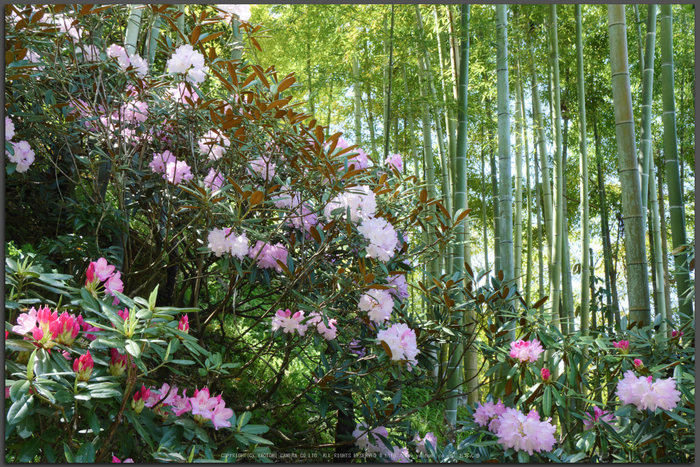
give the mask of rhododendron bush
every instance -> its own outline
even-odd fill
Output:
[[[621,460],[679,460],[670,453],[673,443],[687,446],[694,389],[691,352],[679,333],[663,338],[653,328],[562,337],[541,304],[525,304],[513,286],[473,272],[469,264],[449,277],[428,277],[427,283],[408,280],[441,247],[455,239],[454,230],[469,212],[450,213],[416,179],[402,176],[402,155],[375,158],[300,110],[295,76],[260,67],[255,53],[263,44],[264,25],[251,24],[246,5],[201,5],[184,11],[169,5],[34,5],[6,5],[6,155],[9,227],[23,251],[13,246],[6,262],[6,460],[54,462],[267,461],[280,454],[321,452],[373,461],[542,460]],[[445,392],[449,373],[434,376],[440,344],[480,351],[479,404],[460,408],[460,422],[433,432],[416,427],[416,414],[424,407],[467,393],[466,385]],[[465,311],[477,315],[473,329],[457,323]],[[143,34],[133,34],[130,18],[141,17]],[[439,247],[420,241],[425,231],[433,231]],[[405,401],[421,390],[430,394],[419,403]],[[428,314],[409,301],[424,299]],[[25,215],[28,200],[35,211]]]

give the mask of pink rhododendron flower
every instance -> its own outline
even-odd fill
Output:
[[[51,18],[47,18],[47,22],[53,22],[58,28],[60,32],[66,34],[69,39],[75,42],[82,40],[83,29],[78,26],[78,20],[73,18],[68,17],[62,14],[56,14]]]
[[[95,262],[91,262],[90,265],[94,267],[93,271],[97,276],[100,281],[105,281],[111,277],[114,274],[115,266],[109,264],[105,258],[100,258]]]
[[[117,457],[113,455],[112,463],[122,463]],[[129,458],[126,458],[123,463],[134,463],[133,459]]]
[[[209,130],[198,142],[199,150],[202,155],[208,155],[209,160],[219,160],[228,146],[230,146],[230,140],[225,136],[213,130]]]
[[[609,424],[611,424],[615,419],[614,415],[595,406],[594,407],[594,417],[587,413],[585,415],[583,422],[584,427],[584,431],[591,430],[594,426],[594,422],[597,422],[598,420],[602,420]]]
[[[178,330],[182,331],[183,332],[188,333],[190,328],[187,315],[184,315],[179,321],[178,326]]]
[[[163,176],[164,179],[173,184],[179,184],[184,181],[188,181],[193,179],[193,175],[190,166],[184,161],[173,161],[167,163],[165,173]]]
[[[331,212],[341,207],[344,211],[339,215],[344,218],[348,209],[350,210],[351,221],[356,223],[361,219],[367,219],[374,216],[376,209],[376,196],[369,186],[355,186],[357,187],[348,188],[346,192],[337,196],[326,205],[324,209],[324,216],[329,219],[333,217]]]
[[[239,236],[237,236],[232,233],[230,228],[219,229],[215,228],[208,234],[208,246],[217,257],[221,256],[225,253],[229,253],[241,260],[249,253],[248,243],[248,239],[245,232]]]
[[[217,4],[216,7],[224,11],[225,15],[223,16],[231,16],[236,15],[242,21],[249,21],[251,14],[250,9],[250,5],[246,4]]]
[[[406,447],[400,448],[397,446],[393,446],[391,450],[387,448],[383,454],[387,456],[392,463],[411,463],[409,451]]]
[[[556,441],[554,437],[556,427],[549,423],[550,419],[540,422],[538,411],[532,410],[526,417],[521,411],[511,408],[506,408],[505,412],[499,416],[500,424],[496,433],[498,437],[498,442],[506,448],[512,448],[517,451],[526,451],[530,456],[535,452],[551,451]]]
[[[149,166],[153,172],[160,173],[165,173],[166,168],[166,164],[177,161],[175,157],[170,151],[166,150],[162,153],[155,153],[153,159],[149,164]]]
[[[276,164],[269,160],[264,157],[252,160],[249,163],[250,167],[249,174],[257,176],[269,182],[274,178],[276,171]]]
[[[106,52],[108,57],[116,58],[119,65],[124,72],[130,67],[128,66],[133,66],[141,78],[145,77],[148,72],[148,63],[136,53],[133,56],[129,57],[124,47],[112,43]]]
[[[205,66],[204,56],[199,52],[194,49],[192,45],[186,44],[177,48],[175,52],[166,64],[168,73],[172,74],[183,73],[187,73],[186,79],[190,80],[195,83],[202,83],[206,78],[206,74],[209,68]]]
[[[260,268],[274,268],[279,274],[283,271],[277,262],[277,259],[286,265],[287,264],[288,252],[285,246],[280,243],[273,245],[269,245],[259,239],[254,247],[250,248],[248,255],[251,259],[255,259],[257,256],[257,263]]]
[[[359,153],[353,156],[349,156],[348,161],[348,170],[361,170],[365,169],[369,167],[369,159],[367,154],[360,147],[355,150]]]
[[[671,334],[672,334],[672,338],[675,338],[683,336],[683,332],[680,332],[676,330],[673,330]]]
[[[50,323],[50,330],[53,335],[56,336],[56,342],[63,345],[71,346],[77,337],[80,330],[80,325],[75,316],[64,311],[58,318],[58,319]]]
[[[622,354],[627,354],[629,350],[629,341],[628,341],[622,340],[624,341],[617,342],[613,341],[613,347],[618,349]]]
[[[205,187],[213,191],[219,190],[224,183],[224,179],[222,174],[218,172],[211,168],[208,173],[204,180]]]
[[[189,398],[192,409],[192,415],[200,415],[204,418],[211,419],[213,410],[221,401],[221,395],[214,397],[210,397],[208,388],[204,388],[200,391],[195,389],[194,396]]]
[[[118,304],[118,298],[117,300],[114,292],[119,292],[119,293],[123,292],[123,284],[120,278],[122,272],[118,271],[111,276],[109,278],[105,283],[105,290],[107,295],[115,296],[115,300]]]
[[[405,274],[398,274],[389,276],[388,285],[393,286],[393,288],[389,290],[392,295],[400,300],[408,298],[409,294],[408,290],[408,286]]]
[[[385,164],[395,169],[400,172],[402,170],[403,166],[403,162],[402,158],[400,154],[392,154],[385,159]]]
[[[73,367],[74,372],[76,372],[78,381],[89,381],[91,375],[94,367],[94,363],[89,351],[89,349],[85,354],[74,360]]]
[[[172,398],[171,406],[175,415],[180,416],[184,413],[191,411],[192,409],[190,402],[190,398],[186,397],[186,391],[187,390],[183,389],[182,396],[176,395]]]
[[[547,368],[542,368],[541,371],[541,376],[544,382],[545,381],[549,381],[551,375],[550,370],[546,369]]]
[[[367,257],[376,258],[383,262],[387,262],[393,257],[394,251],[398,242],[398,238],[394,227],[382,218],[366,218],[358,228],[358,232],[364,236],[370,243],[367,248]]]
[[[12,327],[11,331],[20,334],[25,335],[31,333],[37,325],[37,311],[33,306],[28,313],[23,313],[18,316],[16,325]]]
[[[371,291],[362,295],[358,305],[360,310],[368,312],[369,319],[380,324],[389,319],[393,308],[393,298],[388,290],[371,290]]]
[[[11,387],[9,386],[5,386],[5,399],[10,398],[10,391]]]
[[[213,408],[211,420],[217,432],[220,427],[231,427],[230,419],[234,414],[233,410],[225,407],[225,402],[222,400]]]
[[[397,323],[384,330],[378,332],[376,343],[385,342],[391,350],[391,360],[400,361],[406,360],[408,363],[408,369],[411,370],[412,365],[417,365],[416,356],[419,352],[417,347],[415,331],[409,328],[407,324],[403,323]]]
[[[278,329],[282,329],[284,333],[293,334],[296,329],[299,333],[301,337],[304,335],[308,326],[301,324],[304,319],[304,311],[298,311],[294,314],[288,309],[284,311],[280,309],[276,313],[272,321],[272,332],[274,332]]]
[[[437,439],[433,432],[428,432],[423,439],[417,434],[415,436],[413,440],[417,444],[416,451],[423,454],[428,454],[426,444],[426,442],[429,442],[431,446],[435,449],[437,445]]]
[[[111,356],[108,370],[111,375],[117,377],[122,375],[126,369],[128,360],[128,355],[121,355],[116,348],[110,348],[110,356]]]
[[[9,116],[5,116],[5,140],[8,141],[12,139],[14,137],[15,133],[15,128],[14,124]]]
[[[142,123],[146,121],[148,117],[148,105],[146,102],[138,101],[134,101],[123,104],[118,113],[114,113],[113,118],[118,121],[121,116],[122,121],[131,124]]]
[[[356,339],[352,339],[348,345],[349,350],[360,358],[364,356],[366,354],[366,350],[365,348],[360,346],[359,343],[360,341]]]
[[[328,325],[327,327],[323,321],[323,316],[318,312],[312,312],[309,319],[306,323],[307,326],[316,326],[316,328],[319,333],[324,339],[329,340],[335,339],[337,334],[337,329],[336,327],[337,323],[337,319],[328,319]]]
[[[175,100],[185,105],[189,106],[190,104],[187,99],[191,100],[195,104],[201,99],[194,89],[192,89],[186,82],[180,82],[176,87],[171,88],[167,91],[170,96]]]
[[[477,407],[474,413],[474,421],[480,426],[489,426],[490,431],[495,432],[500,424],[498,417],[504,413],[505,413],[506,408],[500,399],[496,405],[491,400]]]
[[[660,379],[652,384],[652,377],[636,376],[631,369],[624,373],[624,378],[618,383],[617,390],[617,395],[624,404],[633,404],[640,410],[645,409],[649,409],[653,411],[658,407],[667,410],[674,409],[680,400],[680,393],[676,388],[674,378]]]
[[[535,363],[538,359],[540,355],[544,350],[539,342],[535,338],[531,341],[527,341],[519,340],[511,342],[510,357],[518,360],[521,362],[529,361]]]
[[[388,451],[386,446],[377,435],[381,435],[388,439],[388,430],[383,426],[379,426],[368,431],[365,423],[361,422],[357,424],[355,429],[352,434],[356,439],[355,444],[361,449],[365,450],[370,453],[384,453]],[[369,433],[372,433],[375,441],[374,444],[369,438]]]
[[[27,141],[22,141],[15,143],[11,143],[15,154],[10,154],[10,152],[6,150],[6,154],[11,162],[16,164],[16,171],[20,173],[26,172],[35,159],[35,154],[31,147]]]

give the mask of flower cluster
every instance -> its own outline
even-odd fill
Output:
[[[517,451],[527,451],[530,456],[535,452],[542,452],[551,451],[556,441],[554,437],[556,427],[549,422],[551,418],[541,422],[537,410],[532,410],[526,415],[519,410],[512,408],[506,408],[503,414],[499,416],[500,423],[495,434],[499,437],[498,442],[506,448],[511,448]]]
[[[114,296],[113,305],[117,305],[119,301],[114,292],[123,292],[124,287],[121,278],[121,271],[114,272],[115,266],[108,264],[106,258],[101,258],[95,262],[91,262],[86,272],[86,281],[85,285],[88,290],[95,292],[102,281],[107,295]]]
[[[368,312],[369,319],[380,324],[389,319],[393,308],[393,299],[390,292],[387,290],[380,290],[378,289],[362,295],[358,305],[360,310]]]
[[[519,340],[511,342],[510,357],[518,360],[521,362],[525,362],[529,361],[535,363],[538,359],[540,355],[544,350],[538,340],[534,339],[531,341],[527,341]]]
[[[163,173],[163,179],[164,179],[173,184],[179,184],[183,181],[188,181],[193,179],[190,166],[184,161],[178,161],[170,151],[167,150],[162,153],[155,153],[152,161],[148,164],[154,173]]]
[[[408,290],[408,286],[405,274],[396,274],[390,276],[388,280],[388,285],[393,286],[389,290],[392,295],[400,300],[408,298],[409,294]]]
[[[257,258],[257,263],[260,268],[274,268],[279,274],[283,270],[277,262],[277,260],[286,265],[287,262],[288,252],[285,246],[280,243],[273,245],[271,245],[259,240],[254,247],[249,249],[248,256],[253,259]]]
[[[122,461],[115,456],[113,454],[112,463],[122,463]],[[133,459],[129,458],[128,458],[124,460],[123,463],[134,463]]]
[[[223,174],[211,168],[204,180],[204,185],[208,188],[213,191],[220,189],[224,182]]]
[[[225,16],[229,16],[236,15],[242,21],[249,21],[251,14],[250,9],[250,5],[244,4],[217,4],[216,7],[224,12]]]
[[[300,336],[304,335],[307,329],[307,325],[303,325],[301,324],[304,319],[304,311],[298,311],[294,314],[288,309],[284,311],[280,309],[273,318],[272,323],[272,332],[274,332],[278,329],[282,329],[284,333],[293,334],[295,330],[299,332]]]
[[[437,439],[433,432],[429,432],[421,439],[420,434],[416,434],[413,440],[416,444],[416,451],[423,454],[428,454],[426,446],[426,441],[435,449],[437,445]]]
[[[617,342],[613,341],[613,347],[618,349],[619,350],[621,354],[627,354],[629,351],[629,341],[621,340],[623,341]]]
[[[91,375],[94,368],[94,363],[89,351],[74,360],[73,369],[76,374],[78,381],[89,381]]]
[[[124,47],[114,44],[112,44],[106,51],[108,57],[116,58],[118,63],[123,71],[126,71],[131,66],[135,69],[140,77],[145,77],[148,73],[148,63],[141,57],[137,54],[133,54],[130,58]]]
[[[198,145],[201,155],[208,155],[209,160],[217,160],[221,158],[226,148],[230,146],[230,140],[225,136],[220,134],[214,130],[210,130],[198,141]]]
[[[341,217],[345,216],[349,208],[351,221],[356,223],[361,219],[367,219],[374,216],[376,209],[376,196],[369,186],[358,186],[348,189],[348,191],[337,196],[327,204],[324,210],[325,217],[329,219],[332,218],[332,211],[342,207]]]
[[[31,334],[36,344],[50,350],[57,343],[68,346],[73,344],[80,330],[87,331],[100,330],[87,324],[81,315],[75,316],[64,311],[59,317],[57,310],[52,313],[49,307],[45,306],[37,311],[33,306],[29,312],[20,314],[17,319],[17,325],[12,327],[12,331],[18,334],[25,335],[25,340],[29,339],[26,335]],[[93,335],[87,333],[85,337],[91,340],[97,338]]]
[[[388,449],[384,442],[376,435],[380,435],[386,438],[388,437],[388,430],[383,426],[379,426],[370,430],[368,430],[366,425],[361,422],[356,425],[356,429],[352,433],[356,439],[355,444],[361,449],[365,450],[369,453],[373,453],[388,454]],[[369,439],[370,432],[375,441],[373,442]]]
[[[275,175],[276,171],[276,164],[270,160],[263,157],[249,161],[250,168],[249,172],[251,175],[259,177],[263,179],[268,182],[272,181]]]
[[[128,354],[121,355],[116,348],[110,348],[110,360],[108,370],[111,375],[117,377],[122,375],[126,369],[130,358]],[[136,365],[132,363],[132,367]]]
[[[614,414],[603,410],[595,406],[594,407],[594,417],[587,413],[583,421],[584,431],[590,430],[594,427],[594,423],[601,420],[609,424],[615,420]]]
[[[208,388],[204,388],[200,390],[195,389],[193,397],[187,397],[185,388],[182,392],[182,396],[178,394],[179,389],[173,385],[172,389],[166,382],[160,389],[149,388],[149,389],[142,388],[142,391],[148,391],[146,397],[141,396],[145,407],[154,408],[156,412],[163,414],[162,409],[169,406],[177,417],[187,412],[191,412],[197,421],[202,422],[206,420],[211,420],[216,430],[222,427],[230,427],[231,425],[229,420],[234,414],[233,410],[226,407],[225,401],[222,400],[222,396],[211,397]]]
[[[239,237],[235,235],[231,232],[231,228],[227,228],[221,229],[215,228],[208,234],[208,246],[217,257],[221,257],[225,253],[229,253],[241,260],[249,253],[247,233],[243,232]]]
[[[480,426],[488,426],[491,432],[496,432],[500,424],[499,416],[505,413],[506,408],[500,399],[496,405],[491,400],[477,407],[474,413],[475,422]]]
[[[392,324],[388,329],[379,331],[377,335],[377,344],[383,342],[387,344],[391,352],[391,359],[398,361],[406,360],[408,363],[408,370],[411,371],[413,365],[417,365],[416,356],[419,352],[417,345],[415,332],[404,323]]]
[[[676,407],[680,399],[680,393],[676,388],[675,380],[673,378],[663,379],[659,379],[652,383],[652,376],[644,377],[636,377],[631,369],[624,374],[624,378],[618,383],[617,390],[617,394],[620,400],[625,404],[635,404],[638,410],[647,409],[654,411],[658,408],[666,410],[671,410]]]
[[[209,68],[204,65],[204,56],[199,52],[194,50],[192,45],[186,44],[177,48],[175,52],[166,64],[168,73],[173,74],[182,73],[186,73],[186,78],[195,83],[202,83],[206,78],[206,74]]]
[[[388,261],[392,257],[398,241],[397,233],[392,225],[382,218],[370,218],[364,219],[358,228],[358,232],[362,234],[370,243],[366,249],[367,257],[376,258],[383,262]]]
[[[14,154],[10,153],[10,151],[6,150],[6,154],[11,162],[16,164],[16,171],[22,173],[26,172],[35,159],[35,154],[31,147],[27,141],[22,141],[18,142],[11,142]],[[14,124],[9,116],[5,116],[5,140],[10,141],[15,135],[15,128]]]
[[[316,326],[317,330],[322,337],[327,340],[332,340],[336,338],[337,334],[337,319],[327,319],[328,325],[327,327],[323,320],[323,315],[318,312],[313,312],[310,315],[310,319],[306,323],[306,325],[311,326]]]
[[[395,169],[400,172],[401,171],[403,167],[403,163],[402,156],[399,154],[392,154],[386,158],[384,162],[388,166]]]

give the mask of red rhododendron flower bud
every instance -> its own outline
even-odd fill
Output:
[[[621,340],[623,341],[617,342],[613,341],[613,347],[617,348],[622,354],[627,354],[629,351],[629,341]]]
[[[88,381],[91,375],[94,368],[94,363],[89,351],[86,352],[86,353],[74,361],[73,365],[73,369],[76,373],[79,381]]]
[[[111,348],[110,353],[111,357],[109,365],[109,373],[113,376],[121,376],[124,372],[126,368],[128,359],[128,355],[121,355],[116,348]]]
[[[179,321],[178,326],[178,330],[179,330],[185,333],[188,333],[190,328],[187,315],[184,315]]]
[[[551,375],[550,370],[546,369],[547,368],[542,368],[541,371],[541,376],[544,381],[549,381]]]

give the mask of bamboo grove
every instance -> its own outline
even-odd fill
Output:
[[[355,137],[377,161],[390,152],[400,152],[407,161],[403,170],[425,186],[429,197],[440,197],[449,211],[471,210],[451,242],[435,244],[436,253],[412,283],[430,284],[432,278],[450,278],[467,263],[475,275],[484,272],[514,286],[527,303],[543,306],[564,335],[655,323],[668,333],[666,318],[680,327],[693,322],[694,214],[694,10],[691,6],[653,5],[356,5],[297,5],[258,7],[253,16],[270,27],[269,60],[285,55],[288,68],[306,71],[297,75],[306,85],[309,110],[326,123],[340,122],[339,128],[354,130]],[[469,402],[479,401],[479,356],[475,351],[444,345],[442,351],[443,370],[434,378],[450,375],[449,389],[468,394]],[[454,424],[456,399],[448,399],[445,418]],[[422,233],[425,244],[436,243],[435,232],[428,228]],[[468,326],[475,317],[467,312],[454,319]]]

